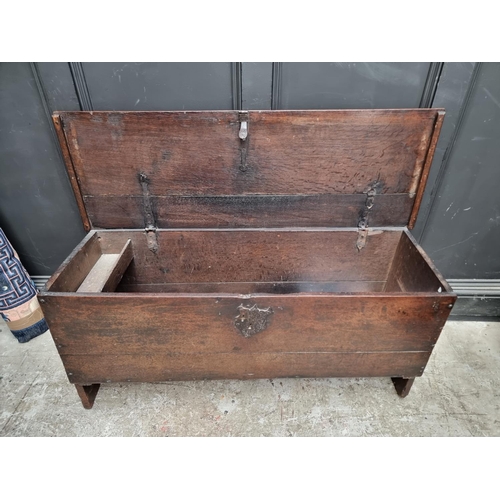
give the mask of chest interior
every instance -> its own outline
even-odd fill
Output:
[[[395,229],[369,231],[365,248],[361,252],[356,248],[358,230],[320,230],[274,229],[270,230],[159,230],[157,236],[158,247],[155,253],[150,250],[146,233],[139,230],[93,231],[71,258],[49,287],[50,292],[100,293],[104,292],[190,294],[202,293],[247,295],[252,294],[305,294],[397,292],[449,292],[448,286],[407,231]]]
[[[407,230],[415,221],[443,117],[441,110],[343,110],[270,112],[162,112],[154,113],[76,112],[56,114],[54,120],[85,227],[91,231],[47,285],[47,292],[176,294],[204,293],[248,295],[259,294],[450,292],[449,287]]]

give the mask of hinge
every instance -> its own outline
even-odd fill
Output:
[[[365,247],[368,233],[368,229],[360,228],[358,230],[358,236],[356,244],[356,247],[359,251]]]
[[[156,227],[146,227],[145,229],[147,245],[150,251],[154,252],[152,253],[157,253],[158,249],[157,229]]]
[[[359,251],[365,247],[368,234],[369,214],[374,205],[375,196],[377,193],[377,189],[379,182],[377,181],[371,185],[373,186],[366,192],[367,198],[366,196],[365,204],[360,214],[360,218],[358,224],[358,236],[356,244],[356,247]]]
[[[150,181],[148,177],[145,173],[138,173],[139,181],[142,189],[143,197],[143,208],[145,228],[144,230],[146,235],[147,245],[150,251],[154,253],[158,252],[157,227],[156,220],[151,201],[149,189],[149,183]]]
[[[240,126],[238,136],[240,140],[240,157],[241,159],[239,169],[244,173],[247,169],[247,156],[249,133],[249,111],[240,111],[238,114]]]
[[[248,133],[249,111],[240,111],[239,114],[239,120],[240,124],[239,137],[243,142],[247,139]]]

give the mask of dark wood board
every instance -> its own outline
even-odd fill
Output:
[[[410,296],[391,296],[377,293],[370,295],[314,295],[305,293],[286,295],[225,296],[209,295],[97,294],[93,296],[82,294],[46,294],[43,298],[44,312],[48,320],[55,343],[61,354],[97,355],[173,353],[268,352],[290,352],[313,351],[349,352],[413,350],[430,351],[435,343],[449,313],[449,304],[454,300],[445,294]],[[265,328],[249,338],[242,335],[235,322],[241,314],[241,307],[249,309],[253,306],[263,310],[271,309],[265,319]]]
[[[357,231],[272,229],[262,230],[217,230],[191,231],[161,230],[156,232],[158,249],[155,254],[148,249],[146,233],[139,231],[98,231],[104,252],[108,246],[116,247],[130,238],[134,251],[134,260],[124,278],[124,284],[131,283],[153,284],[158,283],[245,282],[327,281],[385,281],[394,252],[401,235],[400,231],[373,231],[369,233],[366,246],[361,252],[356,249]]]
[[[246,173],[240,171],[240,149],[238,112],[229,111],[199,112],[89,112],[65,112],[60,114],[83,194],[97,196],[143,194],[137,176],[141,171],[150,178],[150,195],[178,195],[182,196],[256,194],[320,194],[324,193],[363,194],[378,178],[382,193],[416,193],[414,178],[419,178],[433,129],[437,110],[324,110],[322,111],[250,112],[247,162],[249,167]]]
[[[45,288],[55,292],[61,291],[66,292],[74,292],[79,287],[100,257],[102,252],[98,237],[95,231],[91,231],[73,251],[46,283]]]
[[[151,196],[150,201],[154,215],[155,225],[159,228],[184,228],[188,227],[209,228],[272,227],[356,227],[366,203],[366,195],[352,194],[325,194],[321,195],[299,195],[277,196],[270,195],[252,196],[187,197],[175,196]],[[144,210],[144,199],[139,196],[84,196],[86,207],[94,228],[108,229],[121,228],[126,229],[143,228],[147,226]],[[374,205],[369,214],[369,225],[374,227],[392,226],[401,227],[406,225],[414,200],[407,194],[391,194],[376,197]]]
[[[62,124],[58,113],[54,113],[53,117],[53,123],[59,142],[62,154],[67,170],[69,179],[74,192],[77,204],[82,220],[83,225],[85,230],[88,231],[91,229],[91,224],[86,211],[85,203],[83,199],[82,194],[74,167],[64,133]]]
[[[96,293],[103,292],[113,292],[121,280],[125,271],[130,264],[133,258],[133,249],[130,241],[128,239],[120,253],[103,253],[78,289],[77,293],[85,293],[92,292]]]
[[[380,292],[384,290],[385,281],[354,281],[346,280],[331,282],[282,282],[242,282],[220,283],[215,282],[195,283],[167,283],[145,284],[121,284],[116,291],[126,293],[211,293],[234,294],[279,294],[302,293],[344,293],[367,292]]]
[[[443,291],[456,295],[449,283],[445,279],[441,272],[437,268],[434,263],[421,246],[416,240],[412,233],[408,228],[404,228],[403,232],[407,239],[414,249],[419,255],[418,261],[423,260],[427,264],[427,268],[433,273],[441,284]],[[419,264],[422,266],[424,264]]]
[[[432,163],[437,145],[441,130],[444,120],[445,114],[444,110],[438,110],[437,116],[435,122],[428,151],[427,152],[425,161],[418,183],[414,206],[413,207],[408,224],[408,229],[413,229],[417,219],[420,207],[424,193]]]
[[[228,111],[204,112],[65,112],[58,114],[64,130],[64,142],[71,154],[67,169],[74,169],[77,181],[73,186],[84,199],[92,227],[144,227],[144,197],[151,197],[156,208],[159,227],[285,226],[320,225],[356,226],[352,211],[359,212],[368,191],[375,188],[376,200],[371,225],[407,225],[418,191],[425,163],[429,161],[428,150],[439,110],[401,110],[342,110],[249,112],[249,137],[243,142],[238,137],[240,125],[238,112]],[[358,195],[359,199],[341,196]],[[319,204],[319,210],[314,211],[314,204]]]
[[[451,292],[451,289],[444,279],[433,266],[431,261],[425,255],[409,232],[403,232],[402,236],[398,244],[391,266],[384,291],[391,292],[397,291],[408,292],[414,292],[424,290],[439,292]]]
[[[170,355],[162,353],[150,354],[81,356],[75,355],[63,355],[62,360],[67,370],[70,382],[78,384],[90,384],[110,382],[157,382],[173,380],[218,379],[244,379],[294,377],[411,377],[421,376],[428,360],[430,352],[327,353],[261,353],[253,354],[231,353]]]

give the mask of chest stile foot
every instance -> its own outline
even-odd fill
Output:
[[[392,380],[396,390],[399,396],[403,398],[407,396],[409,393],[415,379],[413,378],[407,378],[393,377]]]
[[[100,387],[100,384],[84,385],[75,384],[75,387],[80,398],[83,406],[86,409],[92,409],[95,399]]]

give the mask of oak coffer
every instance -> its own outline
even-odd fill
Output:
[[[391,110],[140,112],[55,112],[55,127],[87,235],[47,283],[39,298],[70,382],[74,384],[86,409],[92,406],[100,383],[232,378],[323,377],[392,377],[398,393],[405,397],[415,377],[420,377],[457,297],[409,232],[415,222],[445,111],[437,109],[401,109]]]

